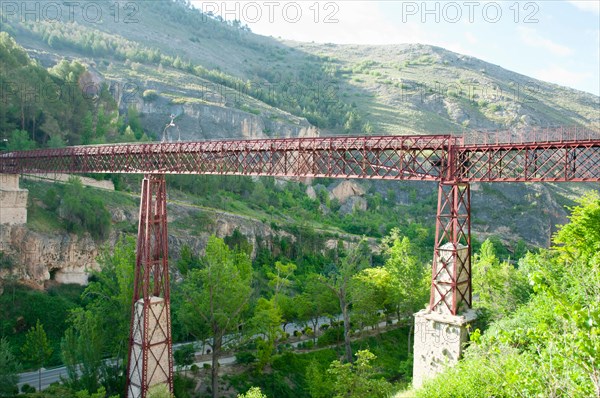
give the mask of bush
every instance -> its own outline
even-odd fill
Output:
[[[248,351],[240,351],[240,352],[235,353],[236,363],[241,364],[248,364],[252,363],[256,361],[256,357],[252,352]]]
[[[26,383],[24,384],[23,384],[21,388],[21,392],[26,394],[30,393],[34,393],[36,392],[36,388],[33,387]]]
[[[156,90],[154,90],[148,89],[150,90],[145,90],[143,93],[143,99],[148,102],[151,102],[156,100],[157,98],[158,100],[159,95]]]
[[[69,179],[69,184],[65,187],[63,199],[59,208],[59,213],[64,220],[67,231],[75,233],[89,232],[94,239],[107,239],[110,230],[111,220],[110,214],[106,209],[101,197],[89,188],[84,188],[80,180],[74,176]]]
[[[339,343],[343,340],[344,332],[343,328],[337,326],[326,329],[323,334],[318,338],[317,342],[317,346],[326,346]]]

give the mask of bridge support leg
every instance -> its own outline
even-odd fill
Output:
[[[438,203],[430,301],[428,308],[415,314],[414,358],[413,373],[413,385],[416,389],[421,386],[424,380],[431,377],[443,370],[445,366],[452,365],[457,362],[462,353],[463,346],[468,337],[467,324],[477,317],[472,309],[471,274],[471,237],[470,214],[470,188],[468,183],[452,182],[443,182],[439,184]]]
[[[171,393],[173,389],[173,370],[170,307],[166,198],[166,187],[164,175],[145,175],[142,184],[133,299],[129,344],[126,396],[130,398],[145,398],[150,387],[159,384],[167,384]]]

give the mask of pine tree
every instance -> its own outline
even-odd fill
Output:
[[[52,354],[53,350],[49,342],[43,327],[38,318],[35,326],[28,331],[26,335],[26,341],[22,348],[22,352],[25,358],[33,363],[38,369],[39,380],[38,381],[38,389],[41,390],[41,368],[48,360]]]

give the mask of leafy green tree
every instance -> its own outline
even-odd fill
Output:
[[[252,329],[255,333],[261,333],[265,338],[258,341],[258,369],[261,370],[270,362],[275,349],[275,344],[282,334],[280,326],[283,322],[281,312],[273,299],[268,300],[260,296],[257,302],[254,315],[251,321]]]
[[[173,359],[175,364],[180,370],[185,367],[193,364],[195,357],[195,350],[193,344],[187,344],[180,347],[173,352]]]
[[[332,362],[327,372],[332,376],[333,384],[334,398],[361,398],[366,397],[379,398],[377,397],[385,398],[389,396],[392,388],[391,384],[382,378],[375,378],[376,373],[371,364],[371,362],[377,357],[368,350],[361,350],[357,352],[357,359],[355,364],[349,363],[342,363],[336,360]]]
[[[133,130],[134,135],[137,141],[141,138],[144,132],[142,127],[140,118],[138,110],[135,106],[129,106],[127,114],[129,127]]]
[[[38,389],[41,390],[41,369],[52,354],[53,349],[51,347],[42,324],[38,320],[35,325],[27,332],[25,342],[22,348],[22,352],[25,358],[33,364],[38,370]]]
[[[334,395],[333,384],[327,374],[326,370],[316,360],[312,360],[306,369],[306,373],[305,377],[308,385],[308,391],[311,397],[312,398],[328,398]]]
[[[73,388],[77,390],[83,390],[95,392],[99,389],[101,381],[103,366],[103,359],[106,347],[107,332],[102,328],[102,322],[98,315],[90,310],[85,310],[81,308],[77,308],[71,313],[70,320],[71,326],[67,330],[61,344],[61,348],[63,360],[67,368],[68,376],[68,384]]]
[[[161,383],[162,384],[157,384],[149,388],[147,395],[147,398],[174,398],[174,396],[169,390],[169,388],[167,384]]]
[[[14,130],[8,140],[7,149],[9,151],[22,151],[34,149],[36,145],[35,141],[31,140],[27,131],[21,130]]]
[[[69,350],[65,359],[66,364],[73,363],[81,363],[82,368],[88,376],[88,381],[93,384],[99,371],[104,388],[111,394],[119,393],[125,389],[125,363],[127,359],[131,310],[131,298],[133,294],[136,243],[134,238],[128,237],[117,242],[112,250],[102,250],[99,260],[102,270],[92,272],[90,282],[82,294],[82,298],[86,304],[84,309],[74,311],[70,318],[71,326],[63,340],[64,350]],[[98,360],[100,356],[108,356],[116,360],[105,363],[98,369]],[[89,349],[85,348],[86,339],[89,339]]]
[[[384,309],[388,314],[390,308],[394,309],[396,288],[395,282],[394,278],[387,268],[382,267],[364,269],[353,278],[351,285],[351,293],[353,305],[352,316],[362,327],[378,325],[380,320],[379,311]]]
[[[17,359],[13,354],[8,340],[3,336],[0,340],[0,397],[11,397],[18,393],[18,389],[17,385],[19,378],[18,373],[21,366]]]
[[[350,306],[351,302],[350,291],[352,278],[362,269],[366,267],[368,263],[366,254],[368,250],[365,239],[363,239],[349,251],[347,255],[339,259],[327,276],[321,276],[320,281],[327,288],[338,298],[340,310],[342,314],[344,325],[344,335],[345,357],[348,362],[352,362],[352,353],[350,341]]]
[[[244,394],[238,394],[237,398],[267,398],[267,396],[263,394],[260,388],[258,387],[252,387]]]
[[[68,231],[77,233],[85,231],[89,232],[94,238],[102,240],[107,238],[110,231],[111,223],[111,217],[100,196],[95,193],[92,189],[83,186],[80,179],[72,176],[64,189],[64,193],[59,212],[64,220]]]
[[[508,262],[500,262],[496,255],[493,243],[489,239],[484,241],[480,249],[479,254],[475,255],[473,261],[473,293],[480,298],[475,304],[478,308],[487,311],[486,318],[497,319],[515,311],[518,306],[528,301],[531,291],[527,275]]]
[[[296,304],[298,317],[299,321],[304,323],[311,322],[314,335],[315,343],[318,336],[318,327],[319,317],[328,316],[332,317],[338,314],[340,310],[338,297],[329,289],[323,288],[322,277],[317,274],[311,273],[306,276],[302,294],[294,298],[294,303]]]
[[[212,364],[211,375],[212,397],[218,397],[218,360],[221,354],[224,336],[228,333],[237,332],[243,311],[247,306],[250,299],[251,291],[252,269],[250,260],[247,254],[231,251],[222,239],[212,236],[208,240],[205,255],[202,260],[202,268],[189,271],[182,287],[183,302],[180,314],[183,323],[191,334],[200,339],[212,336]]]
[[[399,229],[394,228],[387,237],[383,238],[382,251],[387,258],[385,262],[384,267],[393,278],[391,291],[387,303],[391,304],[397,314],[399,320],[404,317],[411,317],[413,313],[424,307],[429,294],[429,286],[431,279],[430,275],[425,269],[424,265],[419,262],[416,254],[417,250],[412,244],[408,237],[401,236]],[[410,320],[410,329],[408,335],[408,341],[407,348],[410,356],[411,346],[412,329],[415,323]]]

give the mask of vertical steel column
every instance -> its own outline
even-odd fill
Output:
[[[429,307],[431,311],[455,315],[460,311],[471,308],[472,304],[471,279],[471,234],[470,211],[470,187],[468,183],[453,181],[448,182],[442,181],[439,186],[437,216],[431,291]]]
[[[128,359],[126,394],[127,398],[145,398],[150,387],[156,384],[167,384],[171,392],[173,391],[173,370],[170,307],[166,197],[166,187],[164,175],[145,175],[142,182],[136,260]]]

